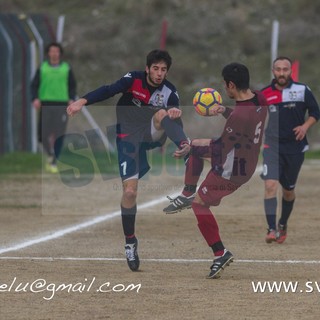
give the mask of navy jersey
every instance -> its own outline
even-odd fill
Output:
[[[220,138],[212,143],[212,170],[217,174],[230,181],[240,185],[248,181],[255,171],[259,156],[267,113],[267,104],[265,99],[261,92],[255,91],[252,99],[241,101],[236,101],[236,105],[232,112],[230,108],[226,113],[229,114],[222,134]]]
[[[305,121],[305,117],[306,113],[318,120],[320,116],[318,104],[310,89],[304,84],[292,81],[289,86],[281,91],[276,88],[274,81],[267,87],[262,90],[262,91],[266,98],[269,108],[269,120],[265,135],[265,141],[266,147],[276,148],[280,153],[289,154],[293,154],[303,152],[308,149],[308,142],[306,136],[302,141],[297,141],[293,129],[298,126],[301,126]]]
[[[129,72],[113,84],[103,86],[85,95],[83,98],[87,99],[87,105],[93,104],[93,103],[105,100],[119,93],[122,93],[116,107],[118,127],[118,134],[129,134],[141,127],[150,122],[154,114],[160,109],[169,109],[173,107],[179,107],[179,99],[175,86],[165,79],[159,87],[153,87],[147,84],[146,76],[147,76],[146,72],[140,71]]]

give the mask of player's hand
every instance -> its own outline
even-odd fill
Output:
[[[219,114],[224,113],[226,109],[223,105],[220,105],[214,108],[209,109],[209,116],[217,116]]]
[[[297,142],[298,141],[299,141],[303,140],[306,135],[307,131],[303,126],[297,126],[299,127],[295,127],[293,130],[295,134]]]
[[[87,100],[82,98],[70,104],[67,108],[67,114],[70,116],[72,116],[79,112],[82,108],[87,102]]]
[[[188,155],[191,149],[191,148],[190,144],[186,142],[187,143],[185,143],[178,149],[174,152],[173,156],[176,158],[183,158],[187,155]]]
[[[173,108],[168,109],[167,112],[170,119],[175,119],[180,118],[182,114],[182,110],[181,110],[178,108],[173,107]]]

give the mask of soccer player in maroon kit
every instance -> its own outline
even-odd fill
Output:
[[[163,210],[167,213],[173,213],[191,206],[196,216],[201,233],[213,251],[215,257],[209,274],[206,278],[219,278],[222,270],[233,261],[233,254],[225,248],[220,237],[218,224],[209,206],[218,206],[222,198],[232,193],[249,180],[255,171],[259,155],[267,112],[266,101],[263,94],[249,90],[249,72],[246,66],[238,63],[232,63],[225,66],[222,71],[226,92],[230,98],[236,100],[235,109],[221,107],[211,112],[211,116],[220,113],[227,119],[224,129],[220,138],[216,140],[210,139],[197,139],[192,141],[190,156],[186,165],[185,180],[185,186],[181,195],[174,199],[170,205]],[[195,194],[199,178],[206,158],[211,159],[211,169]],[[176,158],[180,156],[179,150],[175,154]]]

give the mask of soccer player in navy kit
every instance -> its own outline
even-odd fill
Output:
[[[287,236],[287,222],[292,211],[295,199],[295,188],[299,173],[304,160],[304,153],[308,148],[308,143],[306,135],[310,127],[316,123],[320,116],[318,103],[309,88],[304,84],[293,81],[291,77],[292,69],[292,61],[287,57],[278,57],[273,63],[273,72],[274,78],[271,84],[262,90],[269,106],[269,120],[265,135],[265,141],[263,153],[263,171],[261,176],[264,181],[265,185],[264,207],[268,226],[268,231],[265,239],[267,243],[276,242],[280,244],[284,242]],[[277,196],[276,198],[279,182],[282,188],[282,198],[281,215],[276,224]],[[306,112],[309,116],[305,119]]]
[[[181,195],[174,199],[170,205],[163,210],[167,213],[173,213],[189,207],[192,198],[191,205],[197,219],[199,229],[215,256],[208,278],[218,278],[225,267],[233,261],[233,256],[230,251],[226,250],[221,240],[217,222],[209,206],[218,206],[223,198],[232,193],[249,180],[255,171],[259,155],[267,112],[266,101],[262,93],[249,90],[249,72],[246,66],[238,63],[231,63],[223,68],[222,74],[228,96],[236,101],[235,109],[221,107],[215,111],[211,112],[211,116],[221,112],[227,120],[220,138],[216,140],[210,139],[197,139],[192,141],[190,155],[186,165],[185,180],[185,186]],[[204,159],[211,159],[211,169],[200,186],[195,196],[193,196],[204,165]],[[180,151],[176,151],[177,157]]]
[[[119,169],[123,184],[123,193],[121,201],[121,213],[123,229],[125,237],[125,250],[128,266],[133,271],[138,270],[140,263],[137,251],[138,241],[135,235],[135,219],[137,210],[136,203],[138,184],[138,180],[147,173],[150,168],[147,159],[146,151],[163,145],[168,136],[177,146],[179,151],[179,156],[186,156],[190,150],[188,139],[183,131],[181,117],[182,112],[179,108],[179,97],[173,84],[166,79],[172,60],[168,52],[164,50],[153,50],[147,56],[145,71],[137,71],[129,72],[113,84],[103,86],[87,94],[69,106],[67,112],[71,116],[80,111],[83,106],[107,99],[119,93],[123,93],[116,106],[117,122],[117,145],[119,165]]]

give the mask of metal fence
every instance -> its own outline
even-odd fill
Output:
[[[38,14],[28,16],[24,15],[8,14],[0,14],[0,123],[0,154],[16,151],[27,151],[36,152],[37,147],[36,126],[36,112],[31,106],[31,81],[37,68],[44,58],[44,47],[49,43],[56,40],[56,35],[54,30],[53,19],[46,15]]]

